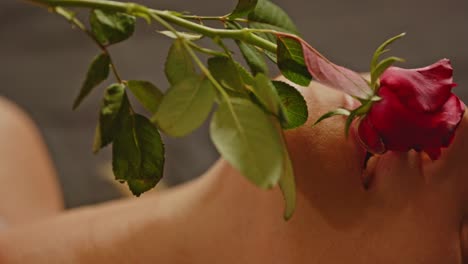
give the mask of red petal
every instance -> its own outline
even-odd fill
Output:
[[[361,120],[359,124],[358,131],[359,137],[361,142],[368,151],[374,154],[380,154],[385,152],[386,150],[385,145],[370,121],[369,118],[366,117]]]
[[[414,133],[418,133],[419,131],[415,125],[419,119],[415,112],[408,109],[400,102],[398,98],[391,90],[386,87],[381,87],[379,91],[379,96],[381,96],[382,100],[374,104],[367,116],[376,131],[378,131],[388,150],[407,151],[414,147]]]
[[[387,150],[407,151],[413,149],[420,151],[425,151],[433,158],[439,158],[436,150],[449,145],[453,136],[455,130],[462,118],[465,108],[463,103],[453,93],[437,112],[420,112],[414,111],[403,104],[390,88],[382,87],[378,94],[384,99],[374,104],[367,116],[375,129],[385,143]]]
[[[428,112],[437,111],[447,100],[451,94],[451,90],[455,85],[452,76],[453,71],[449,59],[444,59],[427,67],[416,69],[404,69],[396,67],[391,67],[384,72],[381,77],[381,85],[390,88],[393,93],[397,95],[402,103],[415,111]]]
[[[443,105],[441,110],[437,114],[433,116],[432,121],[433,122],[432,126],[436,128],[435,130],[443,136],[440,139],[442,147],[448,147],[453,140],[454,135],[455,131],[462,119],[465,111],[465,105],[456,95],[452,94],[451,95],[445,104]]]

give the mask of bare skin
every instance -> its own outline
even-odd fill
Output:
[[[0,97],[0,183],[0,192],[2,199],[0,203],[0,215],[2,219],[10,224],[19,225],[55,214],[63,208],[62,200],[53,166],[43,142],[35,126],[28,116],[17,107],[11,103]]]
[[[287,132],[287,140],[296,173],[298,192],[297,212],[289,222],[282,221],[283,202],[279,190],[263,191],[253,186],[222,159],[202,176],[189,183],[152,196],[115,202],[63,212],[56,216],[50,216],[59,211],[60,205],[49,209],[49,204],[61,204],[55,195],[35,206],[49,211],[48,216],[35,213],[34,221],[7,229],[0,234],[0,263],[265,263],[388,263],[461,264],[465,245],[462,224],[468,209],[468,181],[464,159],[468,156],[468,118],[464,118],[452,147],[444,152],[441,160],[433,163],[417,153],[387,153],[369,164],[376,178],[370,189],[366,191],[361,184],[363,152],[354,138],[345,139],[343,134],[344,120],[338,117],[311,128],[310,124],[321,114],[347,102],[342,94],[313,83],[312,87],[300,89],[308,101],[310,113],[309,123],[298,129]],[[31,186],[26,190],[39,197],[45,193],[36,186]],[[23,214],[0,210],[0,215],[13,219],[13,215]],[[10,179],[2,173],[0,177],[4,187]],[[1,165],[14,155],[2,154]],[[15,193],[7,199],[12,200],[21,194],[15,185]],[[12,175],[19,163],[15,164],[8,172]],[[26,211],[23,207],[15,206],[17,210]],[[45,177],[43,181],[50,181],[52,177]]]

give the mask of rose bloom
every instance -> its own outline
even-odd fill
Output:
[[[392,66],[381,75],[378,95],[383,99],[373,104],[366,116],[361,119],[358,128],[359,138],[369,152],[376,154],[384,153],[388,150],[397,151],[408,151],[412,149],[426,152],[433,161],[440,157],[442,147],[448,147],[454,137],[454,133],[462,118],[465,108],[463,102],[452,93],[452,88],[456,86],[452,77],[453,70],[449,60],[443,59],[427,67],[416,69],[404,69]]]

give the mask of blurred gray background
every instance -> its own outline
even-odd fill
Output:
[[[60,17],[22,1],[11,1],[1,0],[0,5],[0,77],[1,81],[0,94],[16,102],[30,114],[39,126],[48,145],[60,177],[66,205],[70,207],[99,202],[119,197],[121,192],[103,176],[108,170],[110,147],[96,156],[90,153],[102,89],[96,90],[76,112],[71,110],[72,101],[77,94],[89,63],[99,50],[81,32],[71,29],[70,25]],[[372,52],[383,40],[402,32],[408,32],[408,36],[393,46],[393,54],[408,59],[404,67],[422,67],[445,57],[451,58],[455,71],[455,80],[460,86],[455,90],[464,100],[468,100],[468,0],[394,0],[390,1],[338,0],[314,0],[308,1],[272,0],[287,11],[294,19],[305,39],[336,63],[361,71],[367,71]],[[164,60],[170,41],[155,33],[155,26],[140,21],[135,36],[128,41],[117,45],[111,49],[115,61],[124,79],[140,79],[154,81],[161,89],[167,89],[163,71]],[[218,155],[210,142],[206,125],[190,136],[182,139],[165,138],[167,152],[166,157],[165,181],[170,185],[178,184],[197,176],[210,166]],[[173,0],[137,1],[135,1],[156,8],[190,12],[199,15],[222,15],[229,12],[236,4],[236,0],[223,1],[203,0],[193,1]]]

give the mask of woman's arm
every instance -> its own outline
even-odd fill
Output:
[[[3,226],[13,226],[28,223],[46,217],[55,215],[63,209],[62,197],[57,180],[55,170],[39,132],[30,118],[18,107],[9,101],[0,96],[0,230]]]

